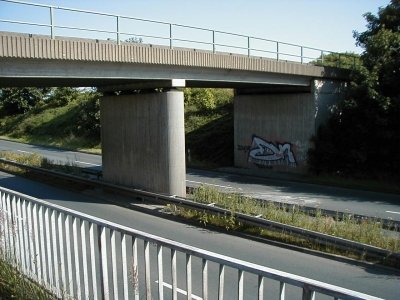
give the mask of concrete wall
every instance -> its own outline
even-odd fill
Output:
[[[278,93],[239,95],[235,96],[234,103],[234,146],[235,166],[243,168],[259,168],[270,169],[278,171],[303,172],[307,170],[307,152],[311,145],[310,139],[316,132],[319,125],[324,122],[329,115],[329,111],[340,98],[343,93],[344,84],[339,82],[314,80],[311,84],[311,92],[286,92],[282,90]]]
[[[106,96],[101,99],[101,108],[103,176],[106,181],[126,185],[151,191],[182,196],[186,196],[185,176],[186,172],[185,163],[184,120],[184,109],[183,92],[175,91],[170,92],[113,96]]]

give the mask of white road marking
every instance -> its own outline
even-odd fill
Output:
[[[30,154],[33,154],[33,152],[26,151],[20,150],[15,150],[18,152]]]
[[[75,161],[75,163],[83,164],[88,165],[97,166],[101,166],[101,165],[90,163],[79,161]]]
[[[181,294],[186,296],[187,295],[187,291],[185,291],[181,289],[177,288],[177,292]],[[163,286],[172,290],[172,285],[169,284],[165,282],[163,282]],[[199,300],[203,300],[203,298],[195,295],[193,293],[192,295],[192,299]],[[158,284],[158,279],[157,281],[154,282]]]
[[[188,180],[185,181],[187,182],[201,184],[212,186],[224,188],[229,189],[234,189],[234,187],[220,185],[207,183],[194,181]]]
[[[385,212],[395,214],[400,214],[400,212],[388,211]]]

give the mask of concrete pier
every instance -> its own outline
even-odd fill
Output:
[[[167,92],[157,92],[123,95],[104,96],[101,100],[101,133],[103,160],[103,177],[106,181],[151,191],[172,195],[185,196],[186,192],[185,178],[186,180],[184,121],[184,104],[183,91],[171,90]]]
[[[300,173],[307,170],[307,152],[312,145],[310,139],[317,131],[319,125],[325,122],[329,115],[329,111],[338,100],[344,96],[345,83],[331,80],[312,80],[309,87],[277,87],[255,90],[237,90],[234,102],[234,152],[235,166],[243,168],[255,168],[268,170]]]

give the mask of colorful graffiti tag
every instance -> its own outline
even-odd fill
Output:
[[[248,157],[248,161],[257,165],[261,166],[284,165],[295,167],[298,166],[294,155],[291,149],[291,143],[275,143],[268,141],[256,136],[253,136],[252,145]]]

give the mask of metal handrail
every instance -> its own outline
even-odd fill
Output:
[[[297,58],[300,63],[305,63],[314,60],[323,62],[325,54],[332,54],[338,57],[338,67],[341,67],[341,57],[345,57],[347,54],[341,54],[337,52],[289,43],[252,36],[200,27],[166,22],[129,16],[113,14],[95,11],[49,5],[35,3],[31,3],[15,0],[0,0],[0,1],[19,5],[23,5],[44,8],[49,10],[49,23],[42,23],[28,22],[17,20],[0,19],[0,23],[6,23],[45,27],[50,28],[50,34],[53,39],[56,35],[54,30],[59,29],[65,29],[104,33],[115,34],[118,45],[122,42],[121,35],[130,35],[164,40],[168,40],[170,49],[174,47],[174,42],[187,42],[195,44],[210,45],[214,54],[218,51],[217,47],[229,48],[236,50],[246,50],[248,56],[252,56],[252,51],[268,54],[275,54],[275,59],[279,61],[283,57],[290,57]],[[103,30],[59,25],[55,23],[54,14],[56,10],[88,14],[115,18],[115,30]],[[167,26],[169,30],[169,36],[161,36],[141,34],[136,34],[129,32],[120,32],[121,19],[145,22]],[[183,28],[203,31],[211,33],[210,42],[180,38],[174,35],[174,28]],[[247,46],[237,44],[231,45],[218,42],[216,35],[227,35],[246,39]],[[275,44],[276,51],[263,50],[257,49],[251,47],[252,41],[261,41]],[[280,46],[288,46],[297,48],[296,52],[299,51],[299,54],[280,52]],[[320,56],[311,58],[302,54],[305,50],[317,51]],[[355,57],[353,57],[353,68],[355,65]]]
[[[105,293],[110,291],[127,299],[132,291],[128,281],[127,265],[131,260],[138,269],[137,239],[142,240],[145,248],[144,263],[147,299],[151,299],[151,284],[150,273],[151,257],[149,249],[151,243],[157,246],[158,282],[158,295],[163,299],[163,249],[169,249],[175,258],[171,260],[173,294],[176,295],[176,280],[178,271],[176,267],[176,252],[186,254],[186,278],[188,294],[191,295],[192,256],[202,259],[202,280],[203,300],[208,297],[208,262],[217,263],[220,267],[219,278],[224,278],[226,266],[238,271],[239,277],[237,283],[239,300],[244,296],[244,272],[256,275],[258,279],[258,299],[263,299],[264,277],[280,282],[280,299],[285,299],[286,284],[302,288],[303,299],[315,299],[315,292],[341,299],[366,299],[375,300],[379,298],[321,282],[208,251],[137,230],[51,203],[14,191],[0,187],[0,210],[2,214],[0,228],[5,240],[0,243],[0,247],[5,258],[13,257],[19,270],[43,284],[59,296],[68,286],[72,296],[85,297],[93,295],[92,289],[103,287]],[[65,261],[71,272],[75,271],[75,276],[68,278],[77,281],[67,283]],[[89,271],[93,275],[103,278],[103,283],[89,281]],[[119,291],[118,276],[122,271],[123,291]],[[224,290],[224,279],[218,281],[218,291]],[[109,256],[112,256],[112,270],[108,270]],[[122,266],[116,263],[117,256],[122,258]],[[82,243],[82,251],[78,251],[78,243]],[[112,272],[113,286],[108,280]],[[98,229],[99,234],[95,235],[94,226]],[[37,262],[33,263],[30,259],[36,257]],[[138,288],[135,299],[140,297]],[[72,256],[74,256],[75,268],[72,264]],[[87,250],[91,257],[89,262]],[[85,280],[82,286],[80,280]],[[75,292],[73,286],[77,287]],[[60,258],[56,261],[59,254]]]

